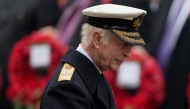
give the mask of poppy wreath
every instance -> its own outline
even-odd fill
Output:
[[[36,31],[34,31],[28,36],[24,37],[15,44],[10,54],[8,68],[8,77],[10,84],[8,88],[7,89],[7,95],[8,99],[15,103],[25,106],[25,107],[39,105],[42,93],[46,84],[56,68],[59,63],[61,58],[65,53],[67,51],[67,47],[62,45],[57,39],[49,35],[44,35]],[[42,76],[43,75],[40,75],[37,69],[31,67],[29,61],[30,49],[31,45],[36,44],[44,44],[42,43],[46,43],[50,45],[51,51],[51,55],[50,64],[46,69],[46,74]]]
[[[109,83],[113,91],[115,103],[116,103],[117,109],[158,109],[162,104],[162,102],[165,96],[165,84],[161,69],[154,58],[149,55],[143,56],[144,55],[140,55],[133,50],[131,50],[131,57],[127,59],[126,60],[126,61],[130,60],[131,61],[136,61],[140,63],[141,67],[141,73],[140,77],[141,85],[134,91],[133,92],[129,89],[125,88],[119,88],[116,84],[116,82],[117,72],[112,71],[108,71],[104,72],[104,74]]]

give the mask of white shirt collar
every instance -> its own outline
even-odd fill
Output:
[[[100,70],[91,58],[82,47],[80,43],[76,50],[78,51],[87,57],[95,66],[101,75],[102,73]]]

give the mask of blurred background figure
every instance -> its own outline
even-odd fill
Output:
[[[166,83],[166,99],[165,97],[164,103],[161,109],[187,109],[188,105],[186,91],[187,87],[188,75],[190,71],[190,36],[190,16],[190,1],[188,0],[162,0],[160,4],[160,9],[157,15],[157,19],[154,24],[156,27],[153,31],[152,37],[153,37],[159,40],[155,42],[156,57],[158,61],[164,72],[165,79]]]
[[[66,0],[15,0],[0,0],[0,66],[2,69],[2,76],[4,80],[1,93],[2,91],[2,96],[0,100],[0,108],[5,109],[11,109],[12,107],[11,103],[10,102],[7,98],[5,93],[6,89],[9,84],[7,77],[7,73],[8,58],[13,47],[15,43],[23,37],[24,37],[31,33],[32,31],[37,30],[43,27],[48,25],[55,26],[63,10],[64,4]]]
[[[131,50],[131,57],[126,59],[126,60],[121,66],[118,72],[108,71],[104,72],[104,74],[106,78],[110,84],[113,91],[114,96],[117,107],[117,109],[158,109],[162,106],[164,97],[165,97],[165,84],[162,71],[154,57],[150,56],[141,46],[133,46]]]

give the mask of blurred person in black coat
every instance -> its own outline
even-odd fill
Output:
[[[11,104],[7,99],[5,95],[6,91],[7,85],[9,85],[7,78],[7,63],[10,51],[14,45],[14,43],[26,35],[27,35],[34,30],[37,30],[45,26],[50,25],[55,26],[59,17],[61,16],[62,10],[63,9],[59,8],[56,0],[28,0],[30,1],[22,0],[1,0],[0,3],[0,66],[2,69],[2,73],[4,80],[4,82],[1,93],[2,93],[2,97],[0,100],[0,108],[5,109],[10,109],[12,108]]]
[[[166,97],[164,101],[164,106],[163,104],[162,109],[187,109],[187,98],[185,94],[187,85],[187,76],[190,70],[190,36],[190,27],[189,29],[190,23],[190,15],[189,11],[185,10],[188,15],[184,22],[185,22],[180,29],[182,29],[181,30],[176,41],[174,48],[171,52],[168,63],[166,68],[164,68],[166,83]],[[166,28],[167,20],[167,15],[168,15],[171,8],[171,6],[174,1],[175,0],[162,0],[161,4],[160,5],[160,9],[157,16],[157,20],[153,23],[156,27],[153,32],[152,37],[160,41],[155,41],[154,45],[156,52],[157,60],[158,58],[158,53],[159,47],[162,42],[163,35]],[[184,1],[188,2],[188,0]],[[179,22],[182,23],[182,21]]]

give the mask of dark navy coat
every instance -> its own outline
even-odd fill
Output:
[[[61,62],[51,78],[47,84],[46,89],[45,87],[44,92],[41,101],[40,109],[116,109],[116,108],[113,97],[112,92],[108,83],[103,74],[100,74],[92,62],[85,56],[73,48],[72,48],[68,50],[68,51],[61,60]],[[67,63],[71,65],[75,68],[74,72],[70,80],[58,82],[58,79],[61,71],[65,63]]]

